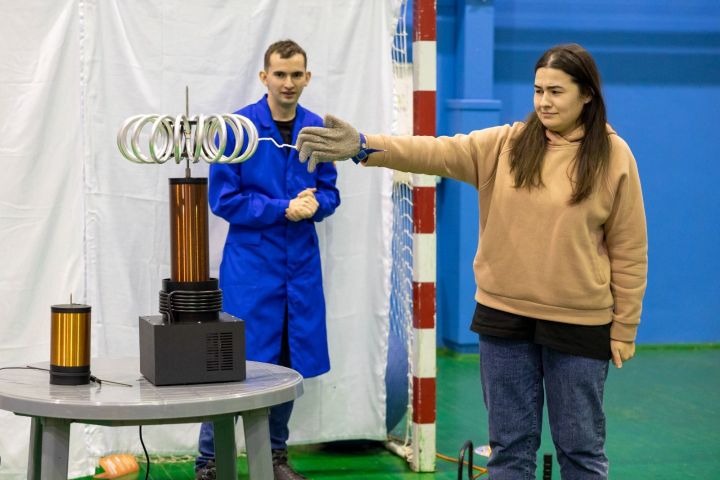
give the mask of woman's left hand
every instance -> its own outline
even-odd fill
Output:
[[[622,368],[623,361],[629,360],[634,357],[635,351],[635,342],[627,342],[615,340],[611,340],[610,344],[612,356],[612,360],[617,368]]]

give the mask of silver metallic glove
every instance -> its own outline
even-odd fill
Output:
[[[308,171],[313,172],[318,162],[327,162],[339,160],[345,160],[358,154],[361,148],[360,143],[360,136],[357,130],[349,124],[331,115],[326,115],[324,119],[324,127],[305,127],[299,132],[296,143],[296,147],[299,152],[299,159],[303,163],[309,160]]]

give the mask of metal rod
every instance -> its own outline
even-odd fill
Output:
[[[186,109],[185,113],[188,120],[190,119],[189,110],[189,86],[186,85],[186,91],[185,89],[186,97],[186,106],[185,104]],[[190,165],[190,161],[189,156],[186,156],[186,160],[185,177],[187,178],[191,178]],[[186,136],[186,140],[189,140],[190,132],[185,132]]]

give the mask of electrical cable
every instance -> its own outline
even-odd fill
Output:
[[[471,477],[473,480],[478,478],[486,474],[487,474],[487,469],[473,464],[472,469],[479,472]],[[458,459],[439,453],[435,453],[437,458],[455,463],[459,463]],[[463,465],[468,465],[469,467],[469,462],[463,460]]]
[[[144,443],[143,437],[142,434],[142,425],[139,425],[139,436],[140,440],[146,459],[146,463],[147,467],[146,470],[145,480],[148,480],[151,466],[150,459],[148,452]]]
[[[32,370],[48,372],[49,374],[50,370],[48,369],[28,365],[25,366],[0,367],[0,370]],[[120,382],[105,380],[99,378],[91,374],[89,377],[89,380],[100,385],[104,383],[107,383],[121,386],[132,387],[132,385]]]
[[[90,380],[100,385],[103,383],[107,383],[117,385],[129,387],[133,388],[132,387],[132,385],[120,382],[113,381],[107,380],[102,380],[95,376],[91,374],[89,378],[90,378]]]
[[[269,141],[273,143],[278,149],[286,148],[291,148],[297,150],[297,149],[296,145],[288,144],[278,144],[276,140],[270,137],[261,137],[257,139],[259,140],[257,141]]]
[[[48,372],[51,370],[38,367],[28,366],[12,366],[10,367],[0,367],[0,370],[15,370],[13,369],[22,370],[28,370],[26,369],[35,370]]]

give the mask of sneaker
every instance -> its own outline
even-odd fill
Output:
[[[196,471],[195,480],[216,480],[216,468],[214,460],[209,460],[205,466],[199,467]]]
[[[307,478],[293,470],[288,463],[288,455],[287,450],[273,450],[272,453],[274,480],[307,480]]]

